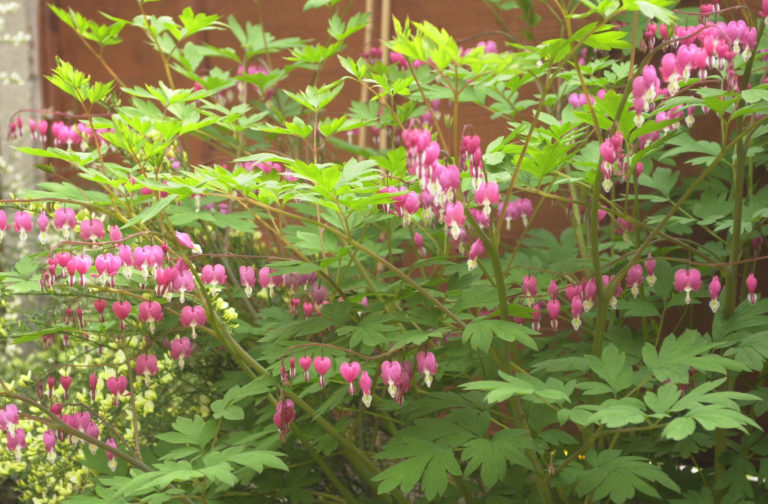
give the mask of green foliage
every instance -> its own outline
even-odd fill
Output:
[[[105,26],[53,5],[54,13],[87,43],[102,47],[120,43],[123,28],[141,31],[165,68],[164,80],[126,87],[117,66],[93,50],[113,80],[102,84],[60,59],[48,79],[80,108],[55,113],[71,123],[65,140],[18,149],[20,153],[70,165],[89,188],[57,180],[26,189],[5,205],[6,234],[16,235],[10,219],[22,210],[60,220],[65,207],[76,213],[74,230],[52,223],[47,241],[0,274],[3,306],[22,295],[42,300],[0,328],[3,349],[22,343],[49,346],[28,366],[18,357],[2,376],[2,405],[18,404],[29,447],[18,463],[9,451],[0,460],[0,475],[29,474],[36,483],[48,464],[41,435],[48,429],[84,443],[56,442],[58,475],[76,467],[79,480],[50,498],[74,503],[263,502],[761,502],[766,496],[768,442],[757,419],[767,411],[768,389],[758,385],[766,371],[768,300],[744,287],[748,274],[761,278],[768,195],[763,177],[768,114],[761,28],[738,40],[719,40],[733,61],[707,61],[708,76],[691,67],[656,81],[658,53],[680,47],[644,34],[649,24],[689,19],[671,0],[550,2],[491,0],[484,2],[504,27],[504,11],[513,11],[526,28],[473,46],[429,21],[395,19],[383,53],[356,54],[356,39],[376,15],[349,12],[337,0],[307,0],[303,10],[328,18],[326,40],[274,37],[264,26],[185,8],[178,16],[139,14],[130,21],[107,15]],[[563,26],[560,38],[532,42],[542,6]],[[465,111],[473,110],[503,128],[490,138],[475,139]],[[61,420],[87,412],[100,429],[97,440]],[[213,29],[228,37],[232,47],[204,43],[198,35]],[[157,302],[165,316],[151,323],[138,303]],[[157,375],[141,376],[148,355],[158,357]],[[686,123],[707,116],[718,126],[710,131]],[[106,237],[89,236],[93,221],[104,223]],[[29,494],[37,489],[21,475],[15,484]],[[98,386],[93,399],[86,384],[93,372]],[[132,307],[125,321],[117,318],[125,301]],[[108,389],[125,376],[125,392]],[[61,377],[74,378],[68,398]],[[683,46],[702,44],[694,33]],[[120,260],[119,272],[102,265]]]

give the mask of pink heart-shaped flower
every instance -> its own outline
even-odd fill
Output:
[[[318,374],[322,376],[326,374],[330,369],[331,365],[331,361],[330,357],[326,357],[316,356],[313,361],[314,367]]]
[[[306,371],[308,371],[312,365],[312,357],[310,356],[302,356],[304,357],[300,357],[299,362],[300,366]]]
[[[345,362],[340,365],[340,374],[344,380],[350,383],[354,381],[359,375],[361,371],[361,367],[359,363],[355,361],[350,363],[349,362]]]

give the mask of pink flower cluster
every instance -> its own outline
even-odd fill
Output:
[[[382,381],[387,387],[389,393],[398,406],[403,404],[405,394],[410,390],[413,377],[413,365],[409,360],[402,363],[398,361],[383,361],[380,368]],[[340,364],[339,373],[348,386],[349,394],[354,396],[355,390],[354,383],[357,379],[362,395],[362,401],[367,408],[372,404],[372,392],[373,380],[357,361],[347,361]],[[304,382],[310,382],[310,371],[313,367],[318,374],[320,386],[324,387],[331,370],[332,362],[331,358],[326,356],[317,356],[313,358],[307,355],[299,358],[299,365],[304,371]],[[272,419],[281,434],[281,438],[284,442],[291,424],[295,419],[295,407],[293,401],[287,399],[278,402]],[[433,352],[419,351],[416,356],[416,364],[417,372],[424,375],[424,383],[430,388],[437,370],[437,363]],[[296,375],[296,361],[294,357],[289,358],[289,370],[286,370],[285,365],[281,365],[281,380],[287,387]]]
[[[538,293],[536,276],[526,275],[522,280],[521,288],[525,304],[532,308],[533,329],[540,331],[541,310],[545,307],[551,320],[551,329],[556,330],[561,309],[558,286],[553,279],[548,288],[549,300],[545,303],[537,299]],[[571,322],[574,329],[578,331],[582,323],[581,316],[592,309],[597,298],[597,283],[589,278],[580,283],[570,285],[565,288],[565,297],[570,302]],[[639,296],[645,269],[645,279],[650,287],[654,286],[657,280],[655,275],[656,261],[650,257],[642,264],[633,265],[628,269],[624,282],[634,298]],[[694,268],[688,269],[682,268],[675,272],[673,285],[676,291],[685,294],[685,304],[691,304],[691,292],[698,292],[702,286],[701,272]],[[717,312],[719,305],[718,298],[722,288],[719,277],[715,274],[708,287],[711,299],[709,305],[713,312]],[[751,272],[745,282],[747,290],[747,300],[753,305],[757,300],[757,279]],[[618,299],[624,290],[618,285],[609,302],[610,306],[616,310]],[[608,275],[602,275],[603,288],[607,287],[614,278]]]
[[[664,54],[659,67],[661,78],[666,84],[666,88],[662,89],[655,67],[649,65],[644,68],[642,75],[635,78],[633,85],[634,108],[636,112],[636,122],[639,127],[644,122],[644,113],[650,111],[653,107],[652,103],[658,95],[674,96],[694,73],[701,79],[706,79],[711,70],[716,70],[724,76],[724,86],[730,89],[739,90],[739,82],[735,72],[734,63],[736,56],[741,55],[747,60],[756,46],[757,32],[756,28],[748,26],[744,20],[734,20],[727,23],[710,21],[705,19],[703,23],[689,26],[678,26],[668,29],[666,25],[660,25],[658,32],[664,40],[673,32],[674,38],[669,46],[673,50]],[[657,28],[655,23],[650,23],[645,33],[646,45],[651,49],[655,44]],[[719,10],[716,3],[702,5],[702,13],[706,16]],[[687,120],[690,126],[693,120],[693,111],[689,110]]]
[[[17,428],[13,429],[10,427],[19,423],[18,409],[15,404],[11,403],[4,408],[0,410],[0,432],[5,432],[6,436],[8,449],[16,454],[17,460],[21,459],[22,448],[26,448],[26,431],[22,428]]]
[[[82,151],[90,148],[90,144],[95,137],[97,142],[101,143],[101,135],[106,132],[113,131],[113,129],[98,129],[95,135],[93,129],[84,122],[80,122],[70,125],[62,121],[55,121],[50,123],[45,119],[36,120],[33,118],[28,119],[28,130],[32,138],[43,143],[48,143],[48,133],[50,132],[54,147],[62,146],[66,145],[67,149],[71,149],[73,145],[78,145]],[[24,134],[23,121],[21,117],[17,115],[16,119],[9,124],[9,128],[8,139],[14,139],[20,138]]]

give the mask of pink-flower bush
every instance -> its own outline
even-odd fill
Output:
[[[36,471],[82,471],[85,500],[223,502],[234,497],[250,501],[527,502],[759,502],[767,498],[758,464],[766,440],[760,427],[766,355],[762,329],[768,309],[760,294],[766,189],[760,170],[765,163],[767,84],[761,11],[719,1],[671,11],[661,0],[550,5],[565,37],[531,44],[526,35],[491,33],[464,45],[430,22],[393,21],[390,39],[359,51],[355,36],[372,19],[370,14],[309,0],[306,10],[331,7],[326,42],[269,34],[269,15],[259,25],[186,10],[179,16],[156,15],[139,6],[132,22],[108,15],[104,25],[53,5],[53,12],[76,30],[109,75],[88,77],[61,58],[49,78],[72,99],[74,110],[19,111],[7,126],[11,142],[24,136],[36,146],[19,150],[72,166],[87,187],[52,180],[1,202],[0,227],[7,248],[35,232],[22,258],[0,274],[6,317],[0,328],[9,363],[0,373],[0,425],[6,444],[0,466]],[[108,52],[126,29],[143,30],[165,71],[164,81],[131,87]],[[524,2],[489,2],[497,18],[535,24],[539,12]],[[29,358],[14,357],[13,344],[41,345]],[[15,306],[15,295],[42,301]],[[470,125],[472,106],[483,119]]]

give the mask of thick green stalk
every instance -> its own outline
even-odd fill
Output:
[[[733,165],[733,184],[732,188],[733,208],[733,221],[730,248],[729,263],[726,269],[724,316],[727,318],[731,316],[737,304],[737,295],[739,290],[738,263],[741,253],[741,234],[745,175],[746,155],[745,138],[742,138],[736,146],[736,159]],[[727,431],[723,429],[717,429],[715,435],[715,445],[714,449],[715,463],[715,485],[724,474],[726,469],[723,458],[727,450]],[[724,495],[724,491],[715,491],[715,502],[719,503]],[[732,374],[728,379],[727,385],[729,390],[733,389],[735,379]]]
[[[737,295],[739,290],[738,281],[738,263],[741,253],[741,235],[746,158],[746,146],[743,139],[736,145],[736,161],[733,166],[733,185],[732,189],[733,209],[733,222],[730,246],[729,263],[726,269],[727,273],[725,281],[726,297],[725,295],[724,316],[730,317],[737,304]]]

